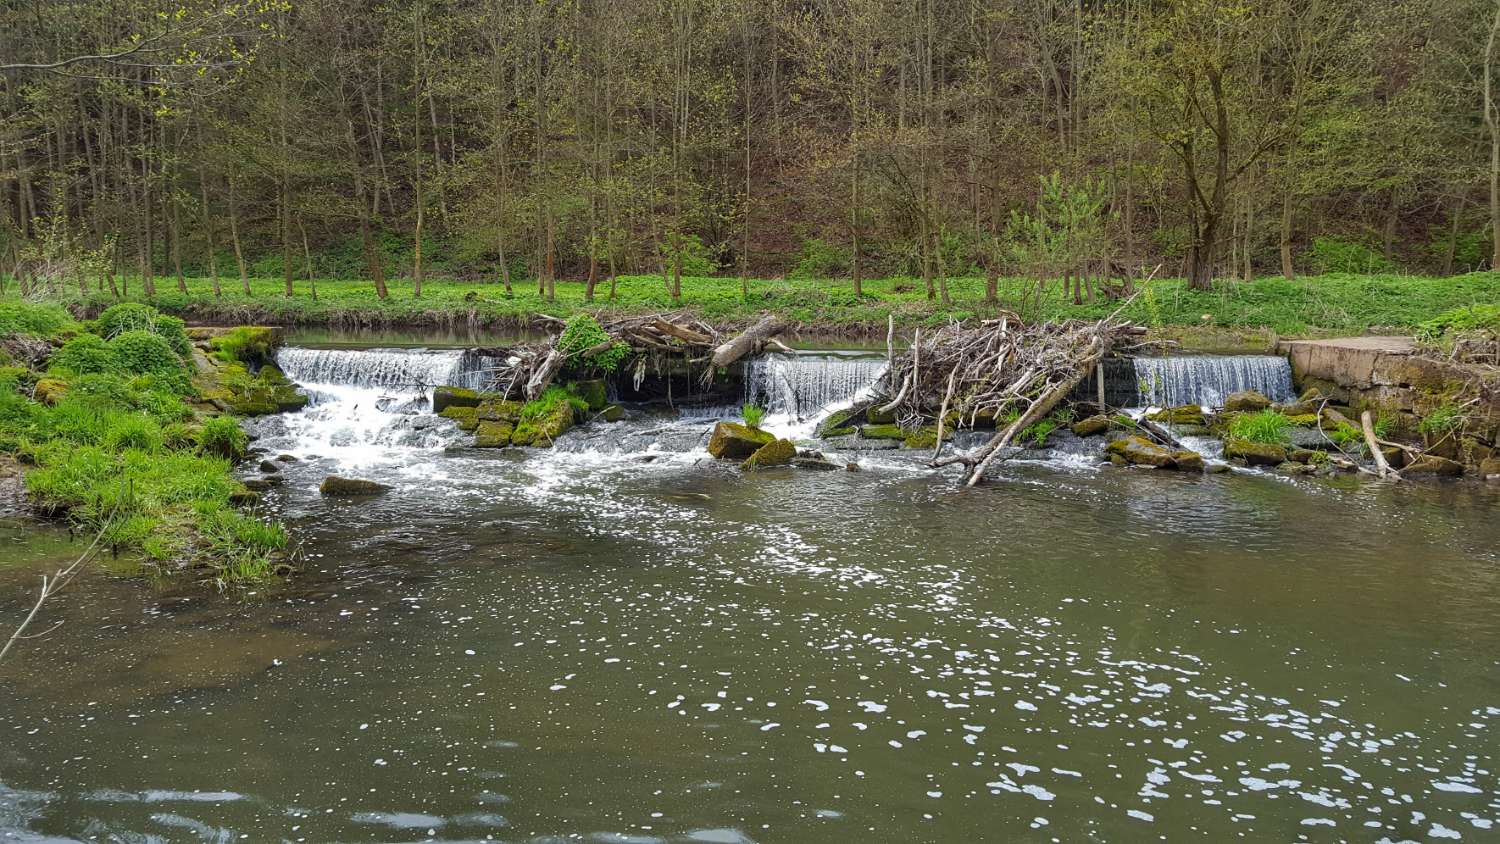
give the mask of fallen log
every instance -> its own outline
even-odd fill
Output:
[[[566,359],[566,354],[555,348],[551,348],[541,362],[531,374],[526,384],[525,395],[528,400],[534,400],[540,397],[561,369]]]
[[[715,367],[725,367],[747,355],[759,352],[768,340],[785,330],[791,323],[772,315],[767,315],[733,339],[717,347],[713,353],[712,362]]]
[[[1376,465],[1378,475],[1382,478],[1392,478],[1399,479],[1400,475],[1392,469],[1380,448],[1374,429],[1371,411],[1366,410],[1361,415],[1361,421],[1364,438],[1368,448]]]

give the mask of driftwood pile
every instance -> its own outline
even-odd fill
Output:
[[[988,444],[967,453],[932,460],[933,467],[962,463],[966,468],[966,484],[976,485],[987,467],[1020,433],[1053,410],[1109,354],[1141,347],[1146,329],[1112,317],[1096,322],[1077,321],[1026,324],[1013,314],[977,323],[953,323],[928,334],[918,332],[910,349],[894,359],[886,377],[886,394],[893,397],[880,410],[895,414],[904,427],[914,427],[935,418],[938,426],[938,450],[942,448],[943,428],[954,420],[971,427],[980,418],[995,419],[1000,426]]]
[[[539,314],[537,321],[553,332],[547,341],[506,349],[501,365],[490,371],[489,388],[506,395],[531,400],[540,396],[569,361],[585,361],[622,343],[630,349],[625,368],[633,373],[638,387],[650,367],[675,359],[693,365],[703,365],[703,381],[711,381],[715,370],[764,349],[789,323],[771,316],[765,317],[738,335],[725,340],[714,327],[685,311],[627,317],[600,323],[608,338],[590,349],[568,350],[558,346],[567,321]]]

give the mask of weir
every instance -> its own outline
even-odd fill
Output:
[[[431,395],[432,388],[442,385],[478,387],[482,369],[480,357],[471,350],[390,349],[350,350],[342,349],[319,349],[288,347],[277,352],[277,363],[287,377],[298,384],[316,389],[320,385],[378,389],[391,393]]]
[[[1138,357],[1133,359],[1137,398],[1135,406],[1170,407],[1184,405],[1221,406],[1227,396],[1239,391],[1256,390],[1273,401],[1287,401],[1295,398],[1290,365],[1284,357],[1269,355],[1196,355],[1192,356]]]
[[[782,415],[798,421],[813,419],[851,401],[862,391],[872,386],[886,368],[886,359],[865,354],[850,354],[834,352],[787,353],[759,355],[745,364],[744,401],[764,408],[770,415]]]

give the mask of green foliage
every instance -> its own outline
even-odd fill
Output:
[[[1049,437],[1059,426],[1059,422],[1055,419],[1050,417],[1039,420],[1019,433],[1020,440],[1029,440],[1036,448],[1044,447]]]
[[[1396,271],[1395,266],[1380,253],[1361,243],[1332,237],[1317,237],[1313,242],[1306,256],[1308,263],[1319,273],[1363,274],[1367,275],[1391,273]]]
[[[0,302],[0,337],[23,334],[46,338],[59,336],[74,325],[73,319],[62,307],[55,305],[42,305],[25,302]]]
[[[1352,444],[1361,442],[1363,438],[1362,432],[1353,426],[1342,422],[1330,429],[1326,429],[1325,433],[1333,443],[1343,449]]]
[[[1464,332],[1477,330],[1500,331],[1500,303],[1492,304],[1476,304],[1447,311],[1421,324],[1418,329],[1419,336],[1431,340],[1438,340]]]
[[[231,416],[219,416],[206,419],[196,432],[195,443],[205,454],[236,460],[242,459],[247,451],[249,439],[237,420]]]
[[[94,334],[80,334],[69,340],[52,356],[49,362],[49,371],[54,373],[80,375],[115,373],[121,369],[115,350],[100,337]]]
[[[630,355],[630,347],[622,343],[615,343],[601,351],[584,358],[585,353],[610,341],[611,337],[590,314],[582,313],[569,319],[557,343],[557,348],[568,356],[570,366],[575,369],[593,368],[605,373],[615,372]]]
[[[166,339],[159,335],[143,330],[131,330],[113,336],[108,345],[115,357],[120,371],[170,377],[184,375],[183,362]]]
[[[766,410],[752,403],[745,403],[741,409],[741,413],[744,424],[751,428],[758,428],[764,419],[766,414]]]
[[[1280,444],[1286,441],[1288,431],[1292,424],[1290,419],[1279,411],[1267,409],[1253,413],[1238,414],[1230,419],[1228,430],[1228,438],[1266,444]]]
[[[527,423],[549,416],[559,404],[566,403],[572,407],[575,415],[587,412],[589,403],[568,388],[554,385],[547,388],[539,398],[525,403],[520,411],[520,422]]]
[[[261,520],[228,508],[213,506],[207,503],[195,504],[198,532],[215,560],[220,588],[233,583],[251,583],[266,579],[273,574],[272,558],[287,547],[287,536],[281,524]]]
[[[681,273],[685,276],[703,277],[715,274],[719,268],[712,252],[697,234],[681,234],[675,238],[676,243],[675,250],[670,236],[663,242],[661,248],[662,259],[669,273],[673,270],[675,261],[681,259]]]
[[[1102,183],[1069,184],[1055,170],[1051,175],[1041,177],[1039,196],[1032,211],[1013,210],[1007,233],[1011,261],[1024,271],[1043,279],[1074,270],[1083,261],[1098,258],[1107,251],[1105,229],[1109,219],[1107,200],[1108,192]]]
[[[852,263],[852,254],[849,249],[819,238],[804,240],[798,261],[790,274],[792,278],[805,279],[827,279],[841,277],[847,274]]]
[[[1440,437],[1460,429],[1466,423],[1466,418],[1461,409],[1453,404],[1443,404],[1421,418],[1418,424],[1418,432],[1433,437]]]
[[[149,453],[158,451],[163,447],[164,438],[160,426],[149,416],[138,414],[125,414],[112,419],[101,438],[101,444],[108,450],[120,452],[132,449]]]
[[[249,365],[259,365],[271,361],[275,343],[275,334],[271,328],[252,326],[239,326],[210,339],[209,344],[211,350],[217,358],[225,362]]]

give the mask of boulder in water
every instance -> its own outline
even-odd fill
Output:
[[[1201,406],[1193,405],[1183,405],[1165,409],[1152,414],[1148,418],[1152,421],[1174,425],[1204,426],[1206,422]]]
[[[791,440],[777,439],[762,446],[741,463],[741,468],[745,470],[751,470],[789,465],[797,455],[796,445]]]
[[[258,467],[261,472],[271,474],[280,473],[283,467],[277,462],[270,460],[262,460]]]
[[[820,422],[815,430],[815,436],[819,438],[831,438],[851,434],[856,431],[855,423],[865,410],[851,408],[834,412]]]
[[[433,411],[440,414],[449,407],[477,407],[481,404],[482,396],[475,390],[459,387],[446,385],[435,388],[433,396]]]
[[[607,386],[603,380],[593,379],[593,380],[574,381],[571,385],[575,394],[587,402],[589,411],[598,411],[604,409],[608,403]]]
[[[468,432],[476,429],[479,423],[478,415],[479,411],[478,406],[448,406],[439,415],[445,418],[455,420],[460,430]]]
[[[1410,462],[1402,471],[1405,476],[1425,475],[1441,477],[1456,477],[1463,474],[1463,465],[1459,462],[1432,454],[1423,454]]]
[[[1110,442],[1105,452],[1113,458],[1117,457],[1130,465],[1146,465],[1162,468],[1169,468],[1175,465],[1173,452],[1140,436],[1129,436]]]
[[[521,403],[514,401],[491,399],[483,400],[475,409],[476,418],[480,421],[502,421],[514,423],[520,420],[522,407]]]
[[[279,484],[283,481],[279,475],[265,478],[252,478],[241,481],[244,488],[253,492],[262,492],[270,490],[274,486]]]
[[[775,437],[770,433],[738,423],[719,421],[714,428],[708,444],[707,449],[712,456],[719,459],[736,459],[743,460],[753,455],[762,447],[775,441]]]
[[[555,440],[574,425],[574,411],[572,405],[564,401],[557,401],[551,409],[536,417],[519,421],[511,433],[511,443],[515,445],[542,447],[551,447]]]
[[[866,420],[872,425],[888,425],[895,422],[895,411],[882,411],[878,405],[873,405],[865,411]]]
[[[911,449],[928,449],[935,448],[938,443],[938,434],[936,426],[928,426],[909,433],[903,440],[903,447]],[[944,430],[944,441],[951,439],[952,429]]]
[[[1103,434],[1110,429],[1112,422],[1108,415],[1099,414],[1084,419],[1074,423],[1071,427],[1071,432],[1080,437],[1088,437]]]
[[[230,503],[239,506],[251,506],[260,502],[262,495],[258,492],[250,489],[243,484],[239,487],[231,491],[229,495],[229,499]]]
[[[283,463],[294,463],[299,462],[298,458],[291,454],[284,454],[286,453],[276,456],[276,461]]]
[[[1257,390],[1243,390],[1229,395],[1225,400],[1223,409],[1227,412],[1252,412],[1262,410],[1271,406],[1271,400]]]
[[[905,440],[911,432],[891,423],[882,423],[880,424],[868,424],[860,427],[858,432],[860,439],[875,440]]]
[[[511,422],[505,421],[483,421],[478,423],[473,444],[475,448],[501,448],[510,445],[514,428]]]
[[[1205,467],[1205,461],[1202,455],[1196,452],[1188,450],[1173,452],[1173,467],[1181,471],[1203,471]]]
[[[1279,445],[1253,442],[1241,439],[1229,439],[1224,442],[1224,457],[1231,459],[1243,459],[1248,465],[1275,466],[1287,462],[1287,450]]]
[[[346,478],[334,475],[325,477],[319,488],[321,494],[325,496],[347,497],[375,495],[386,491],[390,488],[384,484],[362,479]]]
[[[624,417],[624,409],[618,405],[612,404],[604,407],[598,417],[607,422],[620,422]]]

